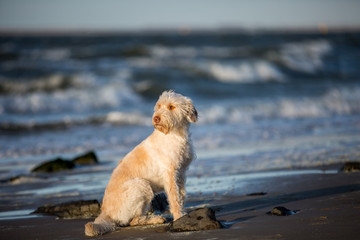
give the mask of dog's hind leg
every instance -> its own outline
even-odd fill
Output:
[[[153,191],[150,184],[147,180],[139,178],[135,178],[125,182],[122,188],[122,193],[120,197],[122,202],[122,209],[120,214],[116,218],[117,222],[121,225],[126,225],[130,224],[131,226],[140,225],[155,224],[162,223],[166,220],[160,216],[145,216],[149,208],[154,195]]]
[[[149,208],[151,202],[154,196],[154,194],[149,181],[139,178],[127,180],[117,191],[112,191],[110,196],[111,202],[106,200],[106,207],[104,207],[102,213],[96,218],[94,222],[91,222],[85,225],[85,234],[88,236],[98,236],[115,230],[117,225],[123,226],[132,225],[141,225],[162,223],[166,220],[160,216],[151,216],[149,217],[145,216]]]

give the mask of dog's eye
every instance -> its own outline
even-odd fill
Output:
[[[174,110],[175,108],[175,106],[171,105],[170,104],[168,108],[170,109],[168,110]]]

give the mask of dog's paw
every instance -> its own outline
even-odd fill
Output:
[[[92,237],[97,235],[92,222],[90,222],[86,224],[85,227],[85,234],[86,236],[90,236]]]
[[[155,215],[155,216],[150,217],[149,222],[149,224],[161,224],[165,222],[166,220],[166,219],[159,215]]]

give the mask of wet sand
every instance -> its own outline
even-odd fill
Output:
[[[313,174],[284,176],[268,178],[264,181],[251,181],[255,184],[248,183],[246,191],[250,193],[262,192],[266,195],[258,195],[234,194],[190,195],[187,204],[196,206],[198,202],[207,202],[206,206],[211,207],[216,211],[216,217],[225,227],[224,229],[207,231],[175,233],[165,232],[166,225],[142,227],[123,228],[116,232],[99,237],[94,239],[222,239],[359,239],[360,215],[360,172],[352,173]],[[23,218],[8,220],[0,220],[0,239],[91,239],[83,234],[84,224],[90,220],[58,220],[54,217],[42,217]],[[265,214],[277,206],[283,206],[289,209],[299,211],[295,214],[288,216],[273,216]]]

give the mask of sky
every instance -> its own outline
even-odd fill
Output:
[[[354,0],[230,0],[182,0],[178,1],[172,0],[0,0],[0,30],[94,30],[130,30],[187,28],[195,29],[246,28],[250,29],[263,28],[281,28],[316,27],[320,25],[325,25],[329,27],[360,27],[360,0]]]

